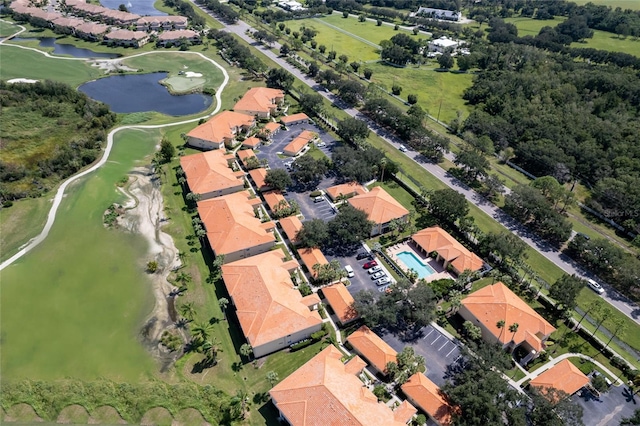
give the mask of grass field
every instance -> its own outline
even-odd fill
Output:
[[[2,272],[2,370],[4,379],[23,378],[51,379],[68,377],[87,378],[107,377],[117,380],[135,380],[152,373],[154,366],[146,351],[137,340],[136,331],[152,305],[150,288],[143,272],[147,249],[143,240],[137,236],[105,229],[101,220],[106,206],[121,199],[114,184],[131,169],[137,160],[150,155],[159,136],[152,132],[129,131],[117,135],[111,159],[105,166],[71,187],[59,210],[57,220],[48,238],[25,257]]]
[[[565,20],[567,18],[561,17],[556,17],[551,20],[539,20],[531,18],[521,17],[517,17],[515,18],[506,18],[505,22],[514,24],[518,30],[518,36],[522,37],[528,35],[535,36],[539,33],[540,29],[546,26],[554,27]]]
[[[36,198],[17,200],[12,207],[0,209],[0,237],[0,262],[5,260],[17,252],[19,248],[40,232],[46,221],[46,217],[51,205],[50,197]]]
[[[67,60],[52,60],[39,53],[7,45],[0,45],[0,56],[2,59],[2,79],[22,78],[39,79],[48,78],[52,80],[63,82],[76,87],[85,82],[99,77],[104,73],[83,61]],[[24,64],[29,64],[29,66],[24,66]]]
[[[590,2],[599,5],[604,5],[609,6],[615,9],[615,8],[619,7],[625,9],[640,10],[640,0],[573,0],[573,2],[579,5],[583,5]]]
[[[1,20],[0,25],[0,37],[6,37],[18,31],[19,29],[18,27],[10,23]]]
[[[595,30],[593,38],[587,39],[583,42],[572,43],[570,47],[581,48],[588,47],[603,50],[627,53],[633,55],[640,57],[640,40],[635,40],[631,37],[623,38],[615,34],[603,31]]]

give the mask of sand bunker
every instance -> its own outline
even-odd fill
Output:
[[[23,78],[14,78],[16,79],[11,79],[6,82],[9,83],[30,83],[30,84],[38,82],[38,80]]]
[[[195,72],[188,71],[184,73],[185,77],[190,78],[198,78],[204,76],[202,75],[204,74]]]

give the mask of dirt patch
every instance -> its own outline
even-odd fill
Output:
[[[165,425],[169,426],[173,424],[173,417],[167,409],[163,407],[156,407],[146,412],[142,419],[141,418],[140,424],[144,426],[159,425]]]
[[[14,422],[19,421],[26,424],[43,422],[43,419],[37,415],[35,411],[31,405],[21,403],[13,406],[8,409],[4,418],[3,422]]]
[[[138,70],[122,64],[122,62],[118,60],[96,60],[91,62],[91,67],[96,67],[100,69],[105,71],[105,74],[112,73],[116,73],[121,71],[126,72],[124,71],[131,72],[135,72]]]
[[[175,329],[175,318],[172,318],[173,308],[173,294],[175,288],[167,279],[170,273],[180,267],[181,263],[178,257],[178,251],[171,236],[161,230],[162,226],[167,220],[164,215],[164,206],[160,188],[160,182],[150,167],[137,167],[130,174],[130,183],[124,188],[119,188],[129,199],[123,206],[125,212],[117,217],[117,226],[129,232],[140,234],[146,239],[149,249],[145,261],[155,261],[158,265],[157,271],[149,276],[155,299],[155,305],[148,319],[141,330],[141,336],[145,344],[154,357],[160,360],[164,372],[180,355],[182,351],[169,352],[158,342],[164,330]],[[183,331],[178,329],[180,335],[186,342],[186,337]],[[139,267],[144,268],[144,264]]]
[[[89,414],[85,408],[80,405],[75,404],[66,407],[61,410],[59,414],[57,419],[57,423],[68,424],[87,424],[89,420]]]
[[[91,417],[88,421],[88,424],[127,424],[121,417],[118,412],[114,407],[110,406],[102,406],[97,408],[91,413]]]

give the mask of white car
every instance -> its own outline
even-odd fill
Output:
[[[371,279],[374,280],[381,278],[387,275],[384,272],[380,271],[378,272],[377,272],[372,275],[371,274]]]
[[[400,145],[398,149],[400,150],[398,151],[405,152],[407,151],[407,149],[404,145]]]
[[[388,284],[391,282],[389,277],[385,276],[375,281],[375,282],[377,286],[381,286],[387,284]]]
[[[322,142],[319,142],[315,145],[318,147],[325,147],[326,145],[326,143],[321,141]]]
[[[380,271],[381,271],[381,267],[378,265],[369,269],[368,272],[370,274],[374,274]]]
[[[600,284],[591,279],[588,279],[587,281],[590,288],[594,291],[599,294],[603,294],[604,292],[604,290]]]

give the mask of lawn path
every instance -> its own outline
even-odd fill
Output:
[[[209,62],[216,67],[223,73],[224,79],[217,91],[215,95],[216,103],[216,107],[211,113],[201,117],[166,124],[152,125],[131,125],[123,126],[113,129],[108,135],[107,143],[102,158],[95,164],[91,167],[77,174],[70,177],[61,184],[53,200],[53,203],[48,215],[46,223],[41,233],[31,240],[13,256],[0,264],[0,271],[9,266],[45,240],[55,221],[58,208],[61,202],[67,187],[75,181],[95,171],[106,163],[112,148],[114,140],[114,135],[121,130],[132,129],[155,129],[185,124],[199,121],[201,118],[205,118],[216,114],[221,108],[221,95],[229,80],[229,75],[223,67],[213,60],[198,52],[172,52],[146,52],[126,57],[127,59],[150,54],[176,53],[196,55]],[[55,56],[37,49],[22,46],[8,45],[36,51],[46,56],[55,59],[70,60],[80,60],[87,61],[87,59],[81,58],[72,58]],[[22,27],[23,28],[12,36],[15,36],[26,30]],[[112,59],[107,61],[119,61],[125,58]],[[0,43],[3,44],[9,38],[4,38]]]

